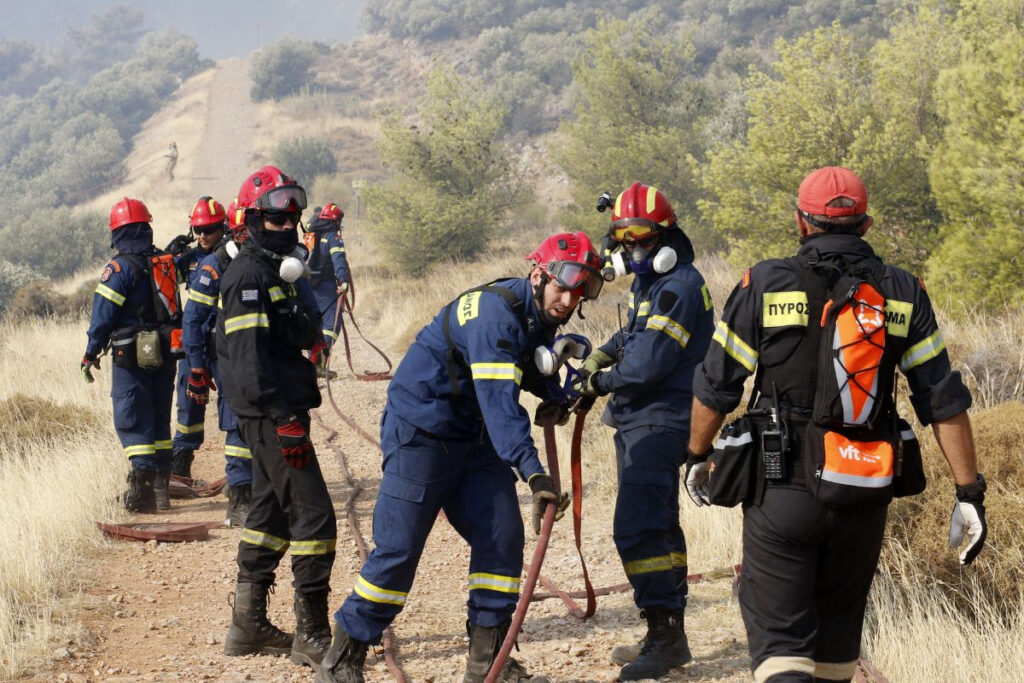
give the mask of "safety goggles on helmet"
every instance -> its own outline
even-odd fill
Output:
[[[266,211],[272,210],[283,211],[303,211],[307,206],[306,194],[302,186],[289,184],[273,188],[256,198],[254,202],[254,208]]]
[[[604,281],[599,271],[593,267],[573,261],[551,261],[546,265],[545,270],[552,279],[561,287],[568,290],[582,290],[582,296],[588,299],[596,299],[600,292]]]
[[[662,227],[646,218],[627,218],[621,219],[612,223],[609,234],[613,240],[621,242],[631,241],[640,242],[647,240],[654,236]]]

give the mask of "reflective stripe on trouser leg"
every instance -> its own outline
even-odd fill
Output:
[[[771,678],[780,683],[787,680],[794,681],[813,681],[815,668],[815,662],[809,658],[795,657],[773,656],[765,660],[754,670],[753,675],[755,683],[765,683]],[[788,677],[784,674],[793,674]]]
[[[816,661],[814,664],[814,674],[817,679],[836,681],[847,681],[853,678],[856,673],[858,660],[854,660],[847,662],[824,662]]]
[[[111,395],[115,430],[122,445],[125,456],[129,458],[134,468],[146,471],[168,471],[170,467],[170,454],[169,424],[174,385],[174,366],[169,364],[157,370],[130,370],[113,366]]]
[[[761,505],[745,507],[743,527],[743,570],[740,577],[739,600],[754,672],[770,659],[792,659],[843,663],[858,658],[868,590],[876,567],[884,532],[886,507],[839,510],[823,507],[808,490],[767,486]]]
[[[292,552],[293,585],[297,591],[308,593],[329,589],[329,579],[335,556],[336,522],[333,507],[316,458],[301,470],[290,466],[281,456],[272,421],[241,418],[239,422],[240,430],[253,455],[252,497],[238,552],[239,580],[257,583],[273,583],[277,565],[286,550],[290,548]],[[309,413],[299,412],[298,416],[308,430]]]
[[[251,484],[253,478],[252,469],[252,454],[238,430],[238,421],[221,392],[217,398],[218,422],[219,429],[225,433],[225,472],[228,485],[234,487]],[[212,370],[219,387],[220,377],[218,365],[215,360],[212,364]]]
[[[173,443],[174,448],[198,449],[204,441],[204,430],[206,406],[197,403],[186,395],[187,383],[191,371],[187,359],[182,359],[177,363],[176,392],[176,416]]]
[[[466,469],[461,482],[443,508],[450,523],[472,547],[468,580],[468,618],[472,623],[485,627],[495,627],[512,617],[519,597],[523,561],[524,527],[515,488],[515,476],[507,464],[501,462],[488,438],[484,443],[472,443],[473,453],[466,459]]]
[[[644,426],[615,433],[616,454],[619,464],[619,484],[613,526],[613,537],[627,577],[634,590],[634,601],[639,608],[658,607],[675,610],[684,608],[688,589],[684,580],[687,567],[685,538],[679,523],[679,473],[688,436],[685,431],[666,427]]]
[[[374,644],[380,642],[381,634],[404,607],[427,538],[441,507],[458,485],[467,455],[459,453],[453,444],[425,438],[413,427],[385,410],[381,428],[381,445],[384,455],[384,471],[373,514],[373,530],[374,548],[360,572],[352,591],[335,615],[336,623],[354,638]],[[446,590],[459,591],[462,585],[451,585]]]

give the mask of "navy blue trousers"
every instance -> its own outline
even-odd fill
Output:
[[[113,366],[111,395],[115,430],[127,456],[135,469],[146,471],[171,471],[171,457],[170,417],[174,387],[174,363],[166,362],[161,368],[153,370],[141,369],[129,369]]]

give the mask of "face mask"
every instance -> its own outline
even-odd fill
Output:
[[[279,276],[286,282],[291,283],[295,282],[309,272],[305,262],[293,256],[285,256],[281,261],[279,268]]]
[[[616,276],[625,276],[631,272],[642,275],[652,272],[659,274],[666,273],[674,267],[678,260],[678,255],[673,248],[666,246],[655,247],[654,251],[649,251],[637,245],[633,250],[631,255],[627,258],[623,252],[617,251],[610,257]]]
[[[298,241],[298,235],[297,230],[293,229],[282,231],[265,230],[265,228],[259,238],[259,246],[276,254],[289,254],[296,248]]]

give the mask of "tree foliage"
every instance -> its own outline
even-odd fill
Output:
[[[335,173],[338,168],[337,160],[329,140],[313,136],[302,136],[281,141],[277,147],[275,157],[278,166],[307,186],[311,185],[316,176]]]
[[[250,72],[253,84],[250,90],[250,96],[254,101],[277,100],[299,92],[314,81],[312,69],[317,53],[317,47],[312,43],[291,38],[283,39],[261,50],[253,57]]]
[[[383,163],[393,176],[386,184],[368,187],[365,193],[370,217],[374,222],[378,244],[405,270],[417,273],[436,261],[474,257],[482,251],[508,211],[522,200],[526,191],[507,147],[498,141],[506,113],[492,101],[479,96],[481,84],[459,78],[451,67],[438,66],[429,74],[426,94],[418,104],[418,124],[410,125],[395,111],[384,117],[378,147]]]

